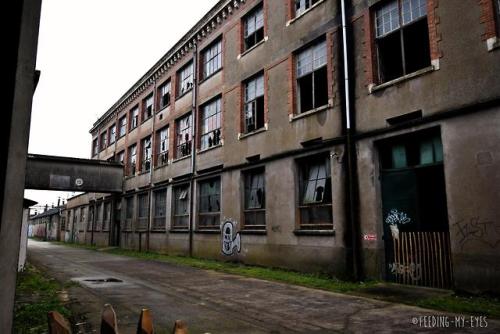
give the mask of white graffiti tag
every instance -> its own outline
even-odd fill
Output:
[[[408,217],[406,213],[402,212],[398,212],[398,210],[396,209],[391,209],[390,213],[388,215],[385,220],[385,223],[391,225],[402,225],[407,224],[411,222],[411,218]]]
[[[389,264],[389,269],[393,275],[408,275],[412,280],[417,281],[421,279],[422,277],[422,267],[420,263],[414,264],[416,263],[411,263],[407,265],[395,262]]]
[[[234,237],[233,236],[235,228],[234,223],[229,220],[222,223],[221,231],[222,233],[222,253],[227,256],[231,256],[236,252],[240,253],[241,249],[241,237],[238,231]]]

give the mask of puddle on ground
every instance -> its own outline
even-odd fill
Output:
[[[120,279],[112,277],[108,277],[104,276],[105,277],[82,277],[72,278],[71,280],[79,283],[87,287],[93,288],[97,288],[112,287],[117,285],[124,284],[124,281]]]

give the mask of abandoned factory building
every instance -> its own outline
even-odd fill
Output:
[[[91,158],[121,162],[125,169],[122,195],[85,193],[69,200],[66,209],[65,240],[219,259],[227,258],[221,251],[221,222],[231,221],[240,236],[241,249],[228,258],[245,263],[327,273],[339,276],[369,277],[410,284],[468,290],[499,292],[500,264],[500,0],[347,0],[345,39],[342,26],[341,0],[233,0],[220,1],[112,106],[92,126]]]

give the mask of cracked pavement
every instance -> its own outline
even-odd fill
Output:
[[[112,304],[118,316],[120,333],[135,333],[139,313],[142,308],[148,308],[152,311],[155,327],[169,330],[176,319],[183,319],[187,323],[190,333],[378,333],[384,332],[401,333],[417,332],[422,333],[500,333],[500,321],[487,318],[487,328],[472,327],[467,315],[465,325],[457,328],[454,323],[449,323],[449,327],[431,328],[424,326],[423,320],[433,320],[425,316],[446,316],[453,321],[455,314],[313,289],[204,270],[161,262],[115,255],[30,240],[28,254],[31,263],[46,270],[53,277],[62,281],[75,280],[80,282],[80,287],[70,288],[70,296],[80,312],[84,312],[92,328],[98,328],[102,306],[106,303]],[[90,282],[81,280],[115,278],[124,282]]]

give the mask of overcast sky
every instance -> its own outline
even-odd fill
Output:
[[[104,113],[200,19],[216,4],[218,0],[185,0],[179,1],[162,0],[43,0],[37,59],[37,69],[42,72],[33,101],[29,149],[29,153],[86,158],[90,158],[91,140],[90,129],[99,116]],[[25,197],[38,201],[40,205],[56,203],[59,196],[66,198],[72,194],[44,191],[26,191]]]

